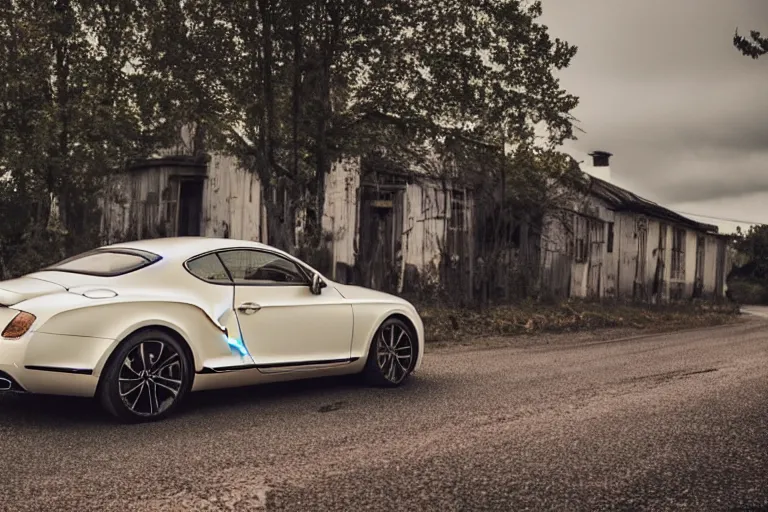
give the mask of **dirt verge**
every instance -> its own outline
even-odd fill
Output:
[[[434,346],[487,344],[493,340],[513,338],[520,342],[531,341],[545,334],[548,338],[554,335],[594,339],[626,337],[724,325],[742,320],[738,306],[694,303],[659,305],[643,305],[571,301],[554,305],[530,303],[494,307],[482,310],[429,306],[419,307],[425,326],[425,337],[427,342]]]

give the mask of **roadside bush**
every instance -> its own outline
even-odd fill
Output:
[[[673,330],[693,327],[719,325],[733,320],[740,311],[735,304],[689,303],[675,303],[656,305],[609,302],[570,301],[554,304],[549,304],[527,301],[518,304],[492,307],[482,311],[448,307],[417,306],[424,321],[427,341],[450,341],[489,336],[511,336],[524,334],[570,332],[626,327],[640,329],[657,329]]]
[[[728,294],[730,299],[740,304],[768,304],[768,282],[755,278],[736,278],[728,281]]]

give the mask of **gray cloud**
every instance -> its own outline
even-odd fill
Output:
[[[544,23],[548,25],[552,34],[580,47],[572,66],[561,73],[562,85],[581,99],[575,114],[586,133],[566,146],[578,159],[594,148],[613,152],[612,171],[617,180],[656,201],[691,204],[698,202],[706,209],[707,202],[718,201],[719,212],[723,210],[722,198],[732,198],[733,212],[737,217],[742,195],[768,191],[768,57],[756,61],[741,55],[730,43],[737,25],[742,33],[754,28],[768,33],[768,2],[761,0],[648,0],[641,2],[606,0],[544,0]]]

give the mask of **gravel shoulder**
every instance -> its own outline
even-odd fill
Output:
[[[428,352],[479,350],[505,348],[527,348],[543,346],[560,346],[579,345],[604,342],[632,340],[668,334],[670,335],[709,330],[727,329],[737,326],[753,323],[762,319],[756,315],[747,314],[723,318],[722,323],[704,327],[693,324],[683,326],[675,325],[670,326],[663,324],[641,328],[633,327],[605,328],[556,333],[540,332],[529,334],[519,334],[507,336],[486,336],[470,337],[456,341],[433,341],[426,344]],[[768,307],[763,318],[768,319]]]

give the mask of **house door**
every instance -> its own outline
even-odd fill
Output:
[[[704,268],[705,246],[705,240],[702,235],[697,236],[696,253],[696,261],[693,297],[701,297],[703,293],[703,280]]]
[[[178,225],[177,236],[201,236],[203,193],[203,180],[196,179],[194,180],[184,180],[180,182],[179,197],[179,206]]]
[[[666,280],[666,245],[668,230],[668,226],[665,224],[660,224],[658,245],[656,253],[655,273],[653,294],[657,301],[663,299]]]
[[[592,219],[588,222],[590,251],[588,262],[589,262],[587,287],[587,296],[590,298],[599,298],[601,295],[601,280],[603,264],[604,235],[605,227],[605,222]]]
[[[647,244],[648,226],[646,218],[642,217],[636,219],[636,232],[638,243],[638,251],[634,287],[634,295],[636,299],[645,300],[647,297],[646,272],[647,264]]]
[[[362,192],[361,214],[359,240],[360,270],[364,285],[382,291],[392,292],[396,291],[398,270],[397,260],[400,256],[399,252],[402,234],[402,211],[403,191],[398,189],[379,189],[372,187],[365,187]]]

